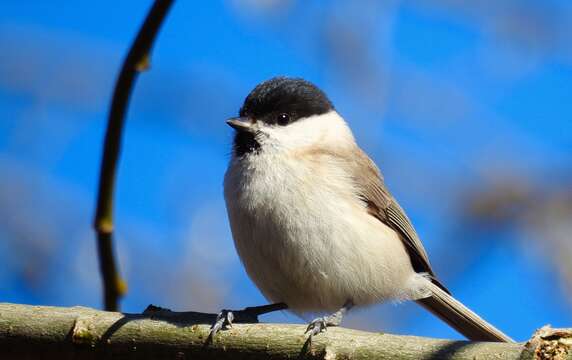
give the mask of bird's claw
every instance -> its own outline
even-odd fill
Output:
[[[310,338],[322,332],[327,331],[328,323],[326,318],[324,317],[319,317],[310,322],[306,329],[305,333],[309,333]]]
[[[231,328],[234,321],[238,323],[258,323],[258,316],[264,314],[274,311],[287,309],[286,303],[277,303],[276,304],[264,305],[262,306],[248,307],[242,310],[222,310],[217,316],[215,321],[211,327],[207,342],[212,342],[214,337],[220,330],[224,330],[227,328]]]
[[[211,327],[211,330],[209,336],[210,339],[213,339],[216,334],[221,330],[227,329],[232,327],[232,323],[234,319],[234,315],[232,311],[228,310],[223,310],[218,314],[214,323]]]

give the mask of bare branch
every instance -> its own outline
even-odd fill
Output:
[[[97,234],[99,261],[104,293],[104,309],[116,312],[119,308],[119,300],[126,290],[126,286],[119,274],[113,251],[113,199],[117,167],[125,116],[128,103],[138,73],[148,68],[149,64],[149,54],[159,29],[174,0],[156,0],[148,14],[142,26],[125,59],[114,90],[105,137],[103,155],[100,172],[97,206],[94,222],[94,227]]]
[[[553,359],[572,360],[572,329],[559,329],[541,328],[528,343],[496,343],[455,341],[367,332],[340,328],[333,328],[315,337],[312,343],[308,344],[304,335],[305,326],[299,325],[259,324],[236,324],[231,329],[218,333],[213,343],[206,344],[209,328],[216,315],[190,312],[178,313],[167,311],[155,311],[142,314],[126,314],[107,312],[81,307],[66,308],[7,304],[0,304],[0,359],[88,358],[93,359],[119,358],[124,359],[217,359],[221,358],[240,359],[275,359],[298,358],[325,359],[540,359]]]

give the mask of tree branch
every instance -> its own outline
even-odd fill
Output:
[[[366,332],[335,327],[315,337],[312,344],[308,344],[304,335],[305,326],[299,325],[259,324],[236,324],[230,329],[219,333],[211,344],[206,343],[210,325],[217,315],[191,312],[177,313],[164,310],[147,312],[143,314],[126,314],[107,312],[81,307],[66,308],[7,304],[0,304],[0,359],[105,359],[109,358],[134,359],[284,359],[288,358],[331,359],[485,359],[553,359],[572,360],[572,330],[541,328],[528,343],[495,343],[456,341]]]
[[[119,274],[113,251],[113,199],[117,167],[125,116],[128,103],[138,73],[148,68],[149,54],[159,29],[174,0],[156,0],[148,14],[142,26],[125,59],[116,83],[109,114],[100,173],[96,213],[94,221],[94,228],[97,234],[99,261],[100,270],[102,277],[104,296],[104,309],[116,312],[119,308],[119,300],[126,290],[126,286]]]

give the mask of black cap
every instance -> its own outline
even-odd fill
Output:
[[[301,78],[276,77],[258,84],[247,97],[239,113],[240,117],[250,117],[267,123],[285,125],[302,118],[326,113],[334,109],[332,104],[323,91],[313,84]],[[283,114],[289,115],[287,123],[282,123],[277,120]]]

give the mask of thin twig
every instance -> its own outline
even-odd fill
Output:
[[[149,54],[159,29],[174,0],[156,0],[151,8],[130,49],[124,61],[115,86],[108,119],[108,123],[104,143],[103,156],[101,164],[96,212],[94,223],[98,244],[99,264],[102,277],[104,296],[104,309],[110,311],[119,311],[119,300],[126,290],[125,282],[120,277],[113,251],[113,199],[117,167],[126,111],[134,83],[139,72],[147,70],[149,61]]]

